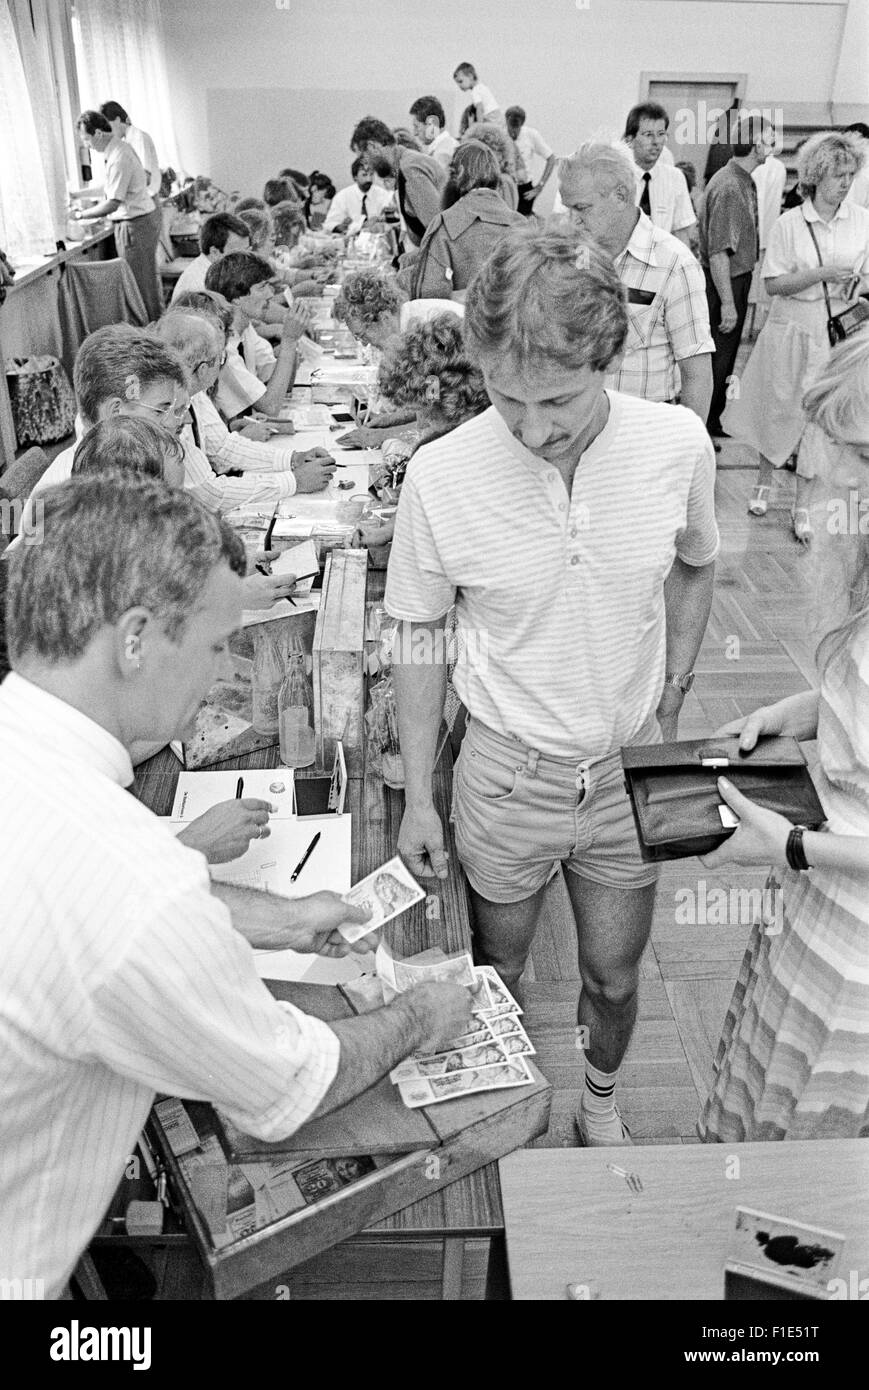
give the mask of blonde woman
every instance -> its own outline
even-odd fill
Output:
[[[785,818],[754,805],[722,779],[721,795],[740,819],[739,827],[720,849],[701,860],[708,868],[735,862],[773,866],[773,874],[780,875],[783,912],[755,925],[725,1024],[715,1066],[715,1080],[697,1129],[704,1140],[724,1142],[869,1136],[869,522],[869,332],[864,331],[833,350],[824,372],[801,402],[807,421],[826,441],[824,481],[826,525],[819,527],[817,592],[840,607],[818,650],[819,688],[760,709],[730,729],[741,730],[740,747],[751,749],[761,734],[788,734],[805,741],[817,737],[820,767],[813,776],[828,819],[821,832],[796,832]]]
[[[869,284],[869,211],[845,199],[863,159],[854,136],[837,132],[818,133],[804,143],[798,158],[798,181],[806,202],[784,213],[773,225],[761,275],[773,303],[743,376],[738,397],[731,399],[721,420],[728,435],[755,448],[761,454],[757,480],[748,505],[749,514],[762,517],[767,511],[773,470],[785,467],[798,450],[805,422],[800,403],[804,393],[825,365],[831,349],[827,329],[828,314],[842,312]],[[810,511],[813,474],[809,460],[801,456],[796,463],[796,490],[792,519],[796,540],[807,544],[812,538]]]

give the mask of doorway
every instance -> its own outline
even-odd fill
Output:
[[[697,186],[702,190],[710,145],[726,133],[727,121],[725,113],[744,97],[746,74],[692,74],[642,73],[640,83],[640,100],[658,102],[668,113],[670,118],[668,146],[675,162],[688,161],[694,165],[697,175]]]

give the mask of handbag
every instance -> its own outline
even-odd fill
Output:
[[[630,800],[642,856],[645,861],[655,862],[705,854],[715,849],[734,833],[733,814],[723,802],[716,783],[723,772],[736,788],[754,802],[812,830],[820,827],[826,818],[798,742],[792,737],[762,737],[751,752],[740,754],[738,734],[714,738],[621,748],[626,790]]]
[[[832,314],[830,298],[826,282],[821,281],[827,313],[827,335],[832,348],[860,330],[869,318],[869,305],[861,298],[836,315]],[[823,265],[823,260],[814,230],[804,213],[804,219],[818,257],[819,265]]]

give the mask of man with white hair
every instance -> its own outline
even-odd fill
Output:
[[[470,358],[480,367],[492,407],[443,438],[422,446],[409,464],[398,511],[385,598],[386,609],[400,624],[392,656],[407,797],[398,848],[414,874],[447,877],[443,830],[432,797],[432,773],[446,686],[444,617],[456,605],[459,657],[452,679],[471,717],[454,775],[454,816],[459,857],[470,883],[477,958],[492,963],[512,990],[525,967],[547,881],[561,862],[577,929],[582,987],[577,1019],[586,1057],[585,1085],[577,1121],[581,1143],[600,1145],[631,1143],[614,1101],[614,1086],[636,1019],[639,964],[651,927],[657,867],[641,859],[618,750],[677,737],[678,716],[708,619],[718,538],[713,505],[714,453],[702,424],[692,412],[605,389],[606,374],[624,346],[629,317],[618,275],[604,253],[566,228],[541,230],[532,224],[509,229],[470,285],[465,303],[465,338]]]
[[[635,204],[634,162],[629,149],[624,144],[586,141],[561,165],[560,196],[575,226],[584,236],[593,238],[612,258],[628,298],[628,333],[621,363],[606,382],[615,389],[650,400],[681,402],[705,421],[712,389],[711,356],[714,346],[710,331],[704,276],[696,259],[680,240],[655,226]]]

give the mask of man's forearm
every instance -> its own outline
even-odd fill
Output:
[[[212,892],[230,911],[233,927],[256,949],[274,950],[289,949],[310,952],[310,932],[305,929],[305,899],[292,900],[264,892],[213,880]]]
[[[732,283],[730,274],[729,255],[725,252],[714,253],[709,258],[709,267],[711,276],[723,307],[732,309],[734,305]]]
[[[714,562],[702,567],[691,567],[677,557],[664,586],[666,618],[666,671],[682,674],[692,670],[700,649],[710,613],[714,587]]]
[[[679,360],[678,364],[681,378],[680,399],[682,405],[690,409],[705,423],[712,394],[713,382],[710,352],[705,354]]]
[[[672,234],[687,247],[691,250],[691,237],[696,225],[693,223],[688,226],[677,230],[673,230]]]
[[[432,800],[432,778],[437,738],[442,718],[446,691],[446,668],[444,662],[443,618],[433,623],[404,623],[399,627],[396,640],[397,659],[392,662],[402,758],[404,768],[406,801],[408,805],[426,805]],[[415,649],[420,660],[413,661]]]
[[[547,158],[544,170],[536,186],[539,192],[543,190],[553,171],[556,163],[556,156],[553,154]]]
[[[278,414],[292,385],[295,376],[297,361],[297,340],[282,343],[277,356],[275,366],[269,379],[266,392],[257,402],[257,409],[266,414]]]
[[[354,1018],[330,1022],[329,1026],[339,1039],[341,1049],[337,1075],[314,1113],[315,1117],[334,1110],[375,1084],[401,1061],[419,1048],[425,1036],[423,1025],[409,999],[400,997],[389,1005]]]

